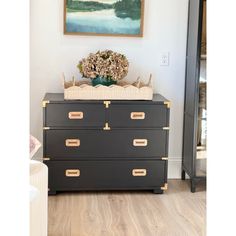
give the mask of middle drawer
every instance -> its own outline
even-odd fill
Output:
[[[135,157],[139,158],[146,157],[165,157],[167,154],[167,139],[168,131],[159,129],[161,130],[113,130],[109,131],[97,130],[45,130],[44,156],[53,159],[79,159],[84,157],[89,158],[119,157]]]

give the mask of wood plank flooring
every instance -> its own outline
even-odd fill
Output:
[[[49,196],[48,236],[186,236],[201,236],[206,235],[206,198],[205,185],[200,185],[195,194],[191,193],[189,187],[189,181],[174,180],[170,180],[168,191],[162,195],[154,194],[148,191],[140,192],[91,192],[65,193],[61,193],[55,196]]]

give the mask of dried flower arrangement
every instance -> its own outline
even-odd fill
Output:
[[[129,63],[125,55],[115,52],[111,50],[107,50],[103,51],[99,51],[96,53],[91,53],[87,58],[83,58],[79,63],[77,66],[79,69],[83,77],[92,79],[93,86],[94,85],[96,85],[101,82],[104,81],[103,85],[107,85],[116,84],[116,82],[123,79],[128,73]]]

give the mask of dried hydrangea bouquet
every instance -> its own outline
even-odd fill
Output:
[[[129,83],[122,79],[124,79],[128,73],[129,63],[126,57],[119,53],[109,50],[99,51],[96,53],[91,53],[88,57],[81,60],[77,66],[79,68],[80,72],[84,78],[91,79],[92,85],[86,81],[82,80],[78,81],[73,77],[72,81],[66,81],[64,74],[63,75],[64,99],[69,100],[152,100],[153,96],[152,79],[151,74],[147,83],[143,83],[139,76],[137,80],[132,83]]]
[[[79,63],[77,67],[78,67],[83,77],[87,78],[92,80],[92,85],[95,86],[99,84],[109,86],[118,82],[116,81],[122,80],[128,73],[129,63],[125,55],[109,50],[104,50],[106,51],[99,51],[96,53],[92,53],[86,58],[82,59]]]

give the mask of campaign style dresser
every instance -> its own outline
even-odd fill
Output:
[[[55,194],[61,191],[114,190],[151,190],[155,193],[163,193],[167,188],[168,148],[169,126],[170,102],[160,95],[156,93],[152,101],[123,101],[65,100],[63,94],[55,93],[47,93],[43,100],[43,143],[44,163],[49,167],[49,194]]]

